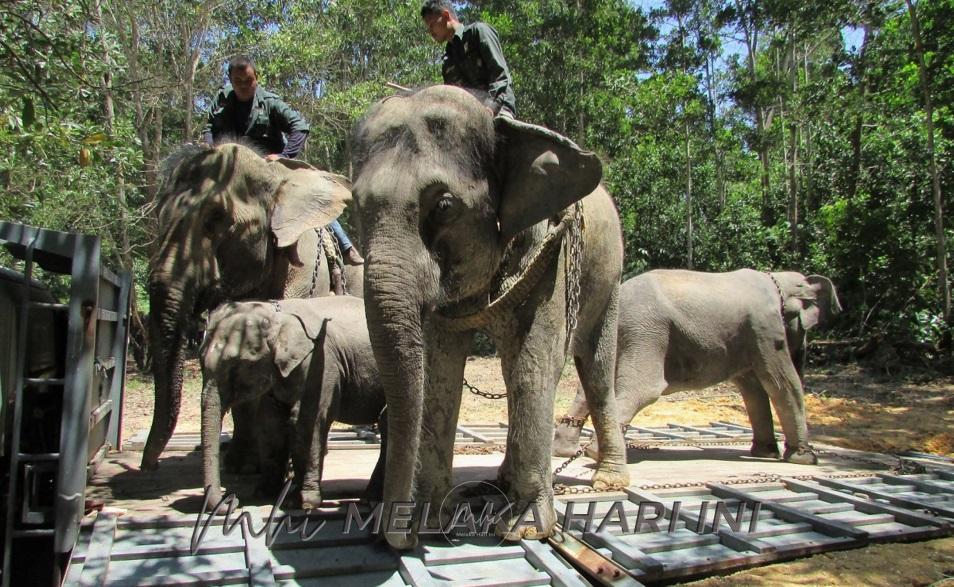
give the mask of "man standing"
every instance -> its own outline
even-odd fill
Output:
[[[426,0],[421,9],[421,15],[432,38],[436,41],[446,43],[442,67],[443,80],[446,84],[481,90],[488,93],[492,103],[487,105],[497,115],[515,117],[516,110],[511,78],[496,31],[490,26],[482,22],[465,25],[459,21],[450,0]]]
[[[221,89],[215,97],[203,135],[204,142],[210,145],[222,140],[244,137],[254,146],[266,154],[265,158],[270,161],[280,158],[296,158],[304,147],[310,128],[298,112],[291,108],[275,94],[257,86],[256,70],[251,59],[245,56],[235,56],[228,63],[228,75],[230,84]],[[364,261],[336,219],[330,226],[340,246],[345,262],[356,266]]]

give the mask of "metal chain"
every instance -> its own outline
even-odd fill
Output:
[[[506,398],[508,393],[494,393],[484,392],[480,390],[475,386],[471,385],[464,377],[463,382],[463,387],[468,390],[472,393],[481,397],[493,400]]]
[[[776,279],[771,273],[765,272],[769,277],[773,283],[779,295],[780,305],[780,313],[784,323],[785,310],[784,312],[785,302],[785,296],[781,286]]]
[[[565,345],[568,350],[572,337],[577,325],[580,302],[581,278],[585,243],[583,236],[585,228],[584,212],[582,202],[578,201],[575,205],[574,223],[566,234],[564,243],[565,251],[566,306],[567,320]]]
[[[840,479],[872,477],[873,471],[858,472],[817,475],[806,474],[798,475],[784,475],[764,473],[756,473],[750,477],[718,481],[719,484],[728,485],[761,484],[779,482],[785,479],[793,479],[810,481],[817,477]],[[813,449],[817,456],[830,456],[856,463],[876,466],[884,470],[892,470],[900,474],[923,473],[925,469],[921,465],[907,461],[898,455],[886,454],[899,460],[892,468],[879,460],[868,457],[844,454],[826,449]],[[639,444],[627,443],[627,449],[658,450],[663,447],[687,447],[704,448],[708,446],[747,445],[751,441],[721,440],[694,442],[659,440]],[[708,481],[691,481],[693,482],[649,484],[637,487],[643,490],[675,489],[686,488],[705,487]],[[589,485],[570,486],[554,483],[554,495],[562,495],[598,493]],[[591,438],[572,456],[554,470],[553,477],[565,470],[570,463],[581,457],[593,439]]]
[[[315,264],[312,277],[311,287],[309,291],[308,298],[315,297],[315,294],[319,278],[319,273],[321,265],[322,251],[322,235],[320,227],[315,229],[317,239]]]

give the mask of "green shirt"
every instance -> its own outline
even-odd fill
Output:
[[[255,94],[250,103],[238,102],[231,85],[226,85],[216,94],[208,116],[208,121],[203,132],[206,142],[212,143],[227,138],[236,138],[245,137],[267,154],[282,154],[292,158],[298,154],[304,143],[304,139],[310,128],[301,115],[290,107],[275,94],[257,86]],[[287,149],[284,135],[288,135]],[[285,151],[295,148],[295,153]]]
[[[442,75],[446,84],[481,90],[487,92],[493,101],[495,112],[504,106],[516,115],[515,101],[510,73],[504,57],[497,33],[491,26],[480,21],[472,24],[459,27],[450,41],[446,44],[442,67]]]

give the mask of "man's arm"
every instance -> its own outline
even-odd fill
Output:
[[[212,104],[210,106],[207,117],[207,121],[202,131],[202,142],[210,146],[214,144],[214,129],[216,125],[216,119],[220,117],[224,116],[225,90],[220,89],[213,98]]]
[[[483,23],[478,23],[476,28],[480,39],[480,53],[485,65],[488,77],[487,81],[488,91],[496,105],[495,110],[499,111],[502,106],[506,106],[512,113],[516,112],[512,88],[512,81],[506,61],[497,35],[493,28]]]
[[[295,158],[303,150],[310,128],[301,115],[281,100],[276,100],[272,110],[272,123],[286,134],[286,145],[280,156],[288,158]]]

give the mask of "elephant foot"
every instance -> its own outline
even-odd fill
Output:
[[[495,529],[498,536],[509,542],[518,542],[523,539],[534,540],[543,540],[553,536],[557,518],[551,502],[547,504],[534,503],[524,508],[515,508],[515,515],[499,521]]]
[[[556,457],[568,457],[572,456],[579,450],[580,428],[565,423],[561,423],[556,426],[553,441],[552,455]]]
[[[388,544],[393,548],[397,550],[412,550],[418,545],[418,538],[414,533],[385,532],[385,538]]]
[[[611,491],[620,490],[629,486],[630,482],[629,470],[624,466],[611,466],[600,464],[599,468],[594,474],[591,481],[592,487],[597,491]]]
[[[812,465],[817,465],[818,461],[817,456],[814,451],[810,446],[802,447],[803,448],[790,447],[786,445],[783,459],[787,462],[795,464]]]
[[[222,492],[218,491],[210,490],[208,495],[207,508],[204,514],[212,514],[216,516],[224,516],[231,510],[238,509],[241,505],[239,500],[236,496],[232,495],[227,503],[218,507],[222,499]]]
[[[320,507],[322,500],[320,489],[312,489],[308,490],[303,490],[298,493],[299,507],[306,510]]]
[[[777,443],[773,441],[769,443],[757,442],[758,441],[752,443],[750,450],[750,455],[754,457],[779,459],[780,455],[778,448]]]

